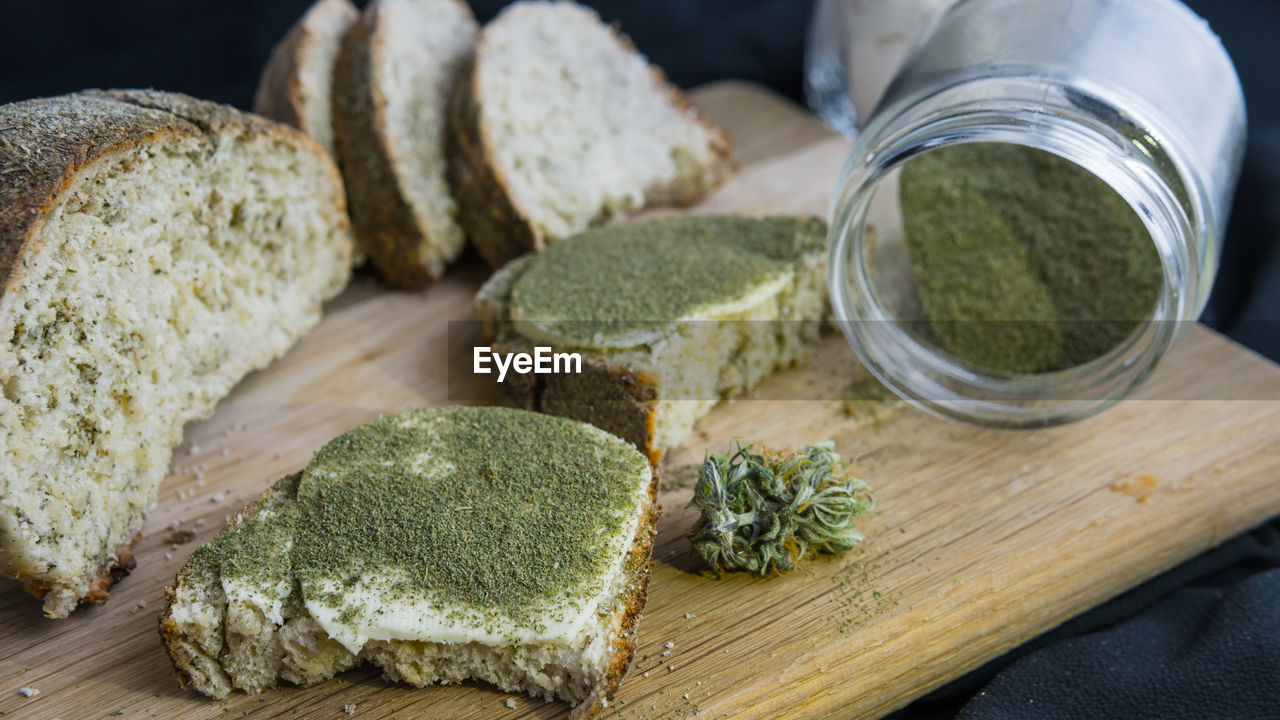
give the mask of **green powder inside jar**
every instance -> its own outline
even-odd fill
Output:
[[[1037,373],[1061,370],[1094,360],[1118,346],[1149,318],[1159,296],[1164,276],[1158,254],[1141,220],[1115,191],[1088,171],[1051,153],[1013,144],[973,143],[936,149],[906,163],[901,174],[901,198],[906,244],[920,304],[927,322],[926,338],[966,364],[997,373]]]

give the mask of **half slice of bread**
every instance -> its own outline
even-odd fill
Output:
[[[627,39],[603,23],[593,11],[571,2],[518,2],[509,7],[483,29],[473,62],[457,85],[450,111],[449,172],[467,233],[482,255],[495,267],[555,240],[580,232],[590,225],[649,204],[696,202],[725,180],[732,170],[731,145],[724,132],[706,121],[656,67],[650,66]]]
[[[196,551],[168,591],[160,631],[183,685],[220,699],[236,689],[255,693],[284,681],[309,686],[362,662],[378,665],[392,678],[419,686],[479,679],[510,691],[575,703],[574,718],[589,715],[616,689],[634,653],[638,618],[643,607],[656,518],[654,477],[647,460],[622,440],[584,423],[504,408],[449,407],[414,411],[358,427],[326,445],[300,474],[284,479],[241,513],[212,542]]]
[[[442,274],[445,266],[461,252],[466,239],[456,217],[458,211],[445,176],[444,137],[448,98],[461,66],[472,53],[478,27],[467,5],[457,0],[373,0],[343,40],[333,80],[336,142],[351,206],[351,214],[357,237],[382,277],[395,288],[418,289]]]
[[[331,156],[336,157],[331,96],[332,78],[342,38],[359,16],[359,12],[350,0],[318,0],[292,27],[273,52],[259,82],[254,105],[254,112],[297,128],[317,140]]]
[[[0,427],[0,573],[23,580],[53,618],[65,616],[81,601],[104,602],[117,565],[155,500],[185,423],[207,415],[242,377],[284,353],[320,316],[321,303],[344,287],[349,274],[351,242],[341,182],[333,162],[314,141],[292,129],[226,107],[181,95],[146,91],[93,91],[0,106]]]
[[[632,442],[656,462],[663,450],[680,444],[717,402],[740,395],[779,370],[808,360],[816,350],[826,306],[825,249],[826,224],[819,219],[798,217],[749,218],[725,216],[691,216],[604,226],[558,242],[542,253],[524,256],[495,273],[477,294],[477,311],[496,352],[526,351],[542,345],[582,357],[581,373],[531,374],[505,379],[502,387],[518,407],[587,421]]]

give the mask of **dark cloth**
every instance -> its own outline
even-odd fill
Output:
[[[966,720],[1086,718],[1280,718],[1280,524],[1280,519],[1229,542],[1081,616],[894,714],[898,720],[962,717]],[[0,2],[0,103],[93,87],[156,87],[249,107],[259,73],[273,46],[311,0],[44,0],[24,2]],[[1250,137],[1217,282],[1203,321],[1280,362],[1280,41],[1280,0],[1189,0],[1220,35],[1237,65],[1249,107]],[[588,0],[607,21],[619,23],[641,51],[665,69],[672,80],[685,87],[724,78],[750,79],[801,102],[803,47],[813,0]],[[472,4],[480,21],[488,20],[506,3],[501,0],[475,0]]]
[[[967,720],[1053,720],[1110,718],[1130,720],[1223,719],[1280,719],[1280,517],[1191,560],[1060,626],[892,715],[890,720],[939,720],[958,717]]]
[[[1186,3],[1208,21],[1233,58],[1244,90],[1249,124],[1249,135],[1244,163],[1224,244],[1220,270],[1203,321],[1275,361],[1280,361],[1280,71],[1280,45],[1274,34],[1280,27],[1280,3],[1275,0],[1191,0]]]
[[[1183,588],[1142,613],[1095,633],[1065,640],[1030,655],[1003,672],[965,706],[959,717],[968,720],[989,720],[1032,717],[1044,720],[1097,718],[1101,707],[1112,717],[1161,719],[1183,717],[1280,718],[1280,637],[1273,630],[1280,626],[1280,570],[1273,568],[1224,587],[1205,587],[1199,584]]]

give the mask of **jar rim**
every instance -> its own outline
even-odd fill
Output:
[[[1120,112],[1103,97],[1093,97],[1098,105],[1065,102],[1045,90],[1049,81],[1041,75],[976,78],[944,88],[925,97],[898,104],[899,113],[880,113],[852,149],[835,192],[829,236],[828,276],[836,322],[867,369],[886,386],[914,405],[938,416],[989,427],[1040,427],[1070,422],[1099,412],[1134,390],[1199,313],[1200,267],[1193,249],[1205,242],[1196,189],[1177,158],[1163,157],[1157,168],[1158,141],[1144,132],[1149,145],[1131,139],[1114,124]],[[880,184],[894,171],[921,154],[946,145],[974,142],[1012,143],[1050,152],[1087,170],[1116,191],[1144,223],[1160,258],[1163,275],[1159,297],[1150,317],[1117,347],[1087,363],[1057,371],[1033,374],[984,373],[924,344],[889,315],[876,295],[864,262],[867,212]],[[1192,207],[1184,208],[1170,182],[1181,183]],[[954,96],[969,93],[982,100],[956,103]],[[1062,86],[1076,94],[1083,91],[1078,83]],[[984,86],[975,94],[973,84]]]

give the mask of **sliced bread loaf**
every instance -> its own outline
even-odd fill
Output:
[[[361,662],[378,665],[392,678],[419,686],[479,679],[509,691],[575,703],[574,718],[589,715],[616,689],[634,653],[636,624],[644,604],[656,515],[654,477],[646,460],[625,442],[587,424],[510,409],[452,407],[413,411],[358,427],[326,445],[300,474],[286,478],[234,518],[226,530],[195,552],[168,592],[160,630],[183,685],[219,699],[236,689],[256,693],[284,681],[311,686]]]
[[[144,91],[87,92],[0,106],[0,339],[0,573],[25,581],[50,616],[63,617],[79,603],[105,601],[113,567],[128,559],[127,547],[153,504],[185,422],[207,415],[240,378],[275,359],[319,319],[321,303],[342,289],[349,275],[351,242],[340,177],[331,160],[316,143],[295,130],[222,106],[175,94]]]
[[[351,206],[351,214],[357,237],[384,280],[396,287],[415,290],[441,275],[446,264],[460,254],[466,239],[456,217],[458,211],[445,176],[444,133],[448,98],[460,68],[473,51],[477,26],[467,5],[457,0],[373,0],[344,38],[333,80],[336,142]]]
[[[457,84],[450,111],[449,173],[467,234],[484,257],[496,267],[524,253],[586,229],[589,225],[649,204],[695,202],[717,187],[732,171],[731,144],[723,131],[707,122],[657,68],[649,65],[625,37],[603,23],[593,11],[571,2],[517,2],[506,9],[483,29],[473,61]]]
[[[826,306],[825,223],[817,218],[779,217],[758,219],[724,216],[695,216],[604,226],[560,241],[541,253],[522,257],[495,273],[477,294],[477,311],[496,352],[526,351],[536,345],[581,355],[583,372],[506,377],[502,386],[518,407],[587,421],[634,443],[656,462],[663,450],[680,444],[715,403],[741,394],[778,370],[808,360],[816,350]]]
[[[336,158],[331,97],[332,77],[342,38],[359,16],[359,12],[350,0],[318,0],[294,25],[273,52],[259,82],[254,105],[255,112],[297,128],[317,140],[331,156]]]

